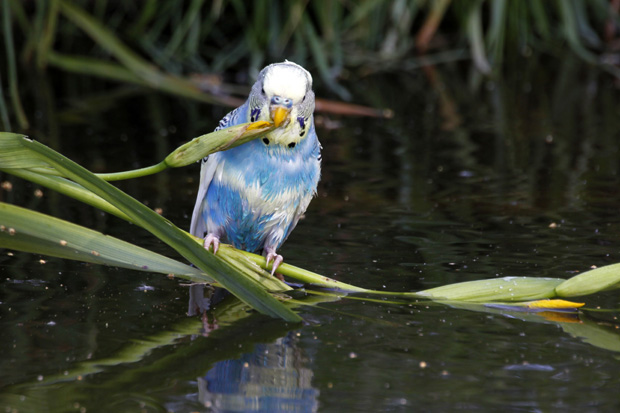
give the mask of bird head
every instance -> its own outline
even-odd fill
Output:
[[[312,90],[312,75],[301,66],[289,61],[273,64],[264,68],[260,73],[250,95],[251,121],[264,120],[272,121],[277,128],[271,135],[270,143],[275,143],[292,147],[304,137],[314,110],[314,94]]]

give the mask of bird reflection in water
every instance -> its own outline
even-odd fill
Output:
[[[207,313],[211,306],[212,302],[218,303],[229,294],[226,290],[219,288],[213,288],[211,285],[198,283],[189,285],[189,292],[188,316],[194,316],[200,314],[202,319],[203,327],[202,335],[206,337],[212,331],[218,328],[217,322],[215,318],[210,321]],[[207,289],[207,294],[205,297],[205,289]]]
[[[217,361],[209,371],[197,380],[199,402],[213,412],[233,411],[254,412],[314,412],[318,410],[318,401],[319,391],[312,386],[313,372],[308,366],[311,361],[298,346],[298,335],[292,331],[270,343],[259,343],[254,345],[253,351],[242,354],[239,358]],[[212,315],[209,320],[209,309],[217,304],[226,292],[220,289],[208,292],[205,298],[205,285],[191,285],[190,292],[189,316],[201,314],[203,322],[203,337],[218,328],[217,320]]]

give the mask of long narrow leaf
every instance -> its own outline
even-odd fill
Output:
[[[19,92],[18,79],[18,72],[14,47],[13,35],[11,19],[12,16],[11,7],[8,0],[3,0],[2,5],[3,14],[2,15],[3,35],[5,42],[6,55],[8,66],[9,89],[15,113],[19,124],[22,129],[26,129],[30,126],[22,105]]]
[[[47,55],[47,62],[52,65],[60,69],[70,72],[105,78],[105,79],[119,81],[126,83],[137,84],[141,86],[148,86],[150,85],[131,71],[115,62],[111,62],[101,59],[84,56],[75,56],[58,53],[50,50]]]
[[[9,204],[0,202],[0,247],[74,260],[99,264],[109,265],[141,271],[156,272],[166,274],[174,274],[198,282],[214,282],[211,278],[207,277],[202,271],[172,259],[126,242],[60,219]]]
[[[19,139],[23,146],[39,156],[68,178],[74,181],[114,205],[129,217],[138,225],[147,230],[169,245],[190,261],[217,281],[239,298],[260,312],[275,317],[281,318],[287,321],[297,322],[302,321],[300,317],[273,297],[257,283],[237,271],[228,264],[217,258],[195,242],[193,238],[170,222],[117,188],[97,177],[93,174],[72,161],[42,144],[25,138]]]
[[[555,288],[556,294],[561,297],[571,297],[588,295],[596,293],[603,290],[608,289],[620,283],[620,263],[610,265],[590,270],[577,275],[563,282]]]
[[[4,169],[11,168],[42,168],[49,167],[48,163],[41,159],[33,156],[29,150],[23,147],[20,141],[23,135],[14,133],[2,132],[2,139],[0,139],[0,168]]]
[[[73,198],[123,219],[130,223],[136,224],[131,218],[103,199],[85,188],[65,178],[38,173],[23,169],[7,169],[6,172],[46,187],[60,193]],[[229,246],[222,245],[217,257],[224,260],[269,291],[288,291],[290,287],[265,271],[267,268],[264,257],[235,249]],[[20,249],[33,252],[44,253],[33,246],[31,249]],[[203,240],[188,234],[186,234],[202,245]],[[317,279],[322,280],[326,278],[315,273]],[[286,268],[282,273],[288,273]],[[339,289],[345,289],[341,285]],[[339,286],[334,287],[330,285],[331,289]]]
[[[236,100],[227,96],[219,96],[202,92],[194,83],[181,78],[161,72],[158,68],[145,60],[119,40],[117,36],[96,19],[68,1],[60,1],[60,8],[62,13],[91,37],[97,43],[113,55],[127,68],[151,87],[167,92],[194,98],[207,102],[231,106],[237,104]]]
[[[458,283],[421,291],[417,295],[433,299],[457,300],[477,302],[504,301],[529,301],[555,297],[555,287],[565,281],[561,279],[545,278],[523,277],[505,277],[495,279],[481,280]]]
[[[168,167],[180,167],[192,164],[213,153],[235,147],[263,136],[276,128],[272,122],[258,121],[257,122],[245,123],[218,130],[198,137],[179,147],[171,153],[160,163],[152,166],[139,169],[115,173],[97,174],[98,177],[107,181],[129,179],[140,177],[160,172],[164,170]]]
[[[109,213],[127,221],[132,222],[130,218],[111,204],[83,187],[65,178],[37,172],[29,169],[8,168],[4,170],[0,161],[0,170],[30,181],[53,190]]]
[[[486,56],[483,34],[482,23],[482,4],[481,2],[472,8],[468,17],[467,26],[467,33],[471,48],[473,61],[480,72],[484,74],[489,74],[492,69]]]

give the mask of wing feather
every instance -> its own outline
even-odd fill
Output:
[[[219,157],[215,156],[210,156],[204,161],[203,161],[201,166],[200,183],[199,188],[191,220],[190,229],[190,234],[200,237],[204,237],[207,230],[205,221],[202,216],[203,206],[209,186],[219,163]]]
[[[206,223],[202,215],[203,207],[208,189],[210,185],[216,170],[220,162],[220,157],[215,154],[204,158],[202,161],[199,188],[191,220],[190,229],[190,234],[200,237],[204,237],[208,229]],[[243,117],[246,116],[248,103],[246,103],[230,112],[221,119],[215,131],[241,123]]]

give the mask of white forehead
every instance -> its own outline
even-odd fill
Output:
[[[263,89],[268,96],[273,96],[275,95],[291,99],[295,102],[300,102],[305,95],[307,90],[311,88],[312,84],[312,76],[303,67],[291,62],[287,62],[280,64],[275,64],[271,65],[266,68],[263,83]]]

